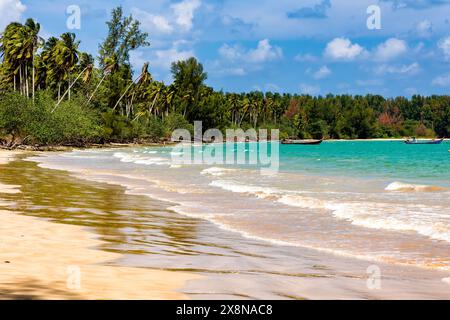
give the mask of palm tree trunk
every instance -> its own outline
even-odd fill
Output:
[[[29,97],[29,89],[28,74],[28,69],[26,65],[25,70],[25,75],[26,91],[26,95],[28,99]]]
[[[69,88],[65,91],[64,95],[60,98],[60,92],[58,92],[58,102],[56,106],[55,107],[52,112],[57,108],[62,101],[66,95],[67,94],[69,94],[69,102],[70,100],[70,90],[73,85],[75,85],[75,84],[81,76],[87,69],[89,67],[87,67],[81,72],[80,73],[72,84],[70,84],[70,75],[69,78]]]
[[[117,107],[128,91],[135,82],[139,81],[139,80],[142,76],[144,74],[141,74],[138,78],[127,87],[125,91],[117,102],[112,110],[114,111]]]
[[[71,98],[71,75],[69,71],[68,75],[69,73],[68,78],[68,85],[69,83],[68,92],[68,99],[70,102]]]
[[[32,63],[32,95],[33,103],[34,105],[35,95],[35,70],[34,53],[34,49],[33,47],[32,60],[33,58]]]
[[[22,65],[20,65],[19,68],[19,86],[21,95],[23,95],[23,90],[22,75]]]
[[[149,116],[150,116],[152,112],[157,99],[159,94],[156,94],[154,99],[153,100],[153,101],[149,109]]]
[[[105,74],[102,78],[98,85],[96,87],[94,91],[90,97],[88,101],[89,104],[90,102],[94,96],[97,91],[104,80],[106,78],[107,74]]]

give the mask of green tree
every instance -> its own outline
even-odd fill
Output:
[[[207,74],[204,72],[203,65],[197,61],[198,60],[192,57],[184,61],[180,61],[172,63],[171,70],[172,76],[174,80],[174,85],[179,103],[182,105],[182,115],[189,120],[194,120],[195,116],[195,106],[199,99],[200,90],[204,82],[207,78]]]

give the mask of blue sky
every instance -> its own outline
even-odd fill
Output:
[[[126,0],[122,1],[98,0],[0,0],[0,28],[13,20],[23,21],[28,17],[33,17],[42,24],[44,37],[73,31],[82,42],[81,49],[96,55],[99,43],[106,35],[106,21],[112,8],[121,4],[127,14],[131,13],[142,22],[142,28],[149,33],[151,46],[132,53],[132,64],[138,70],[145,61],[149,61],[153,77],[170,84],[170,65],[172,61],[194,56],[202,62],[209,76],[207,83],[218,90],[241,92],[255,90],[314,94],[362,94],[371,93],[389,96],[420,94],[450,94],[450,0],[246,0]],[[68,31],[66,23],[68,17],[66,10],[69,5],[78,5],[81,10],[81,29]],[[367,28],[368,8],[371,4],[380,7],[381,29],[371,29]]]

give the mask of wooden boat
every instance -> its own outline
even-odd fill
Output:
[[[409,139],[405,141],[403,141],[407,144],[440,144],[442,143],[444,139],[440,139],[426,140],[418,140],[415,138],[411,138],[413,139]]]
[[[282,144],[297,145],[317,145],[321,144],[323,140],[297,140],[289,139],[285,139],[281,141]]]

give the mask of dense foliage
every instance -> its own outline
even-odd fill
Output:
[[[202,65],[194,58],[172,63],[173,84],[168,85],[154,80],[149,70],[149,63],[144,64],[139,75],[134,78],[130,61],[130,52],[140,47],[149,46],[148,35],[140,30],[140,23],[131,16],[125,16],[120,7],[113,10],[111,19],[107,24],[109,32],[104,42],[99,45],[98,68],[94,66],[95,57],[79,50],[79,43],[74,33],[64,33],[59,38],[51,37],[45,41],[39,36],[40,25],[30,18],[24,24],[10,23],[0,37],[0,141],[10,146],[21,144],[70,144],[83,145],[89,143],[145,141],[157,141],[169,137],[172,130],[179,128],[192,129],[192,121],[203,121],[204,130],[211,128],[280,128],[282,138],[290,137],[311,138],[376,138],[409,136],[448,137],[450,132],[450,96],[438,96],[387,99],[379,95],[356,96],[348,95],[317,97],[266,92],[234,93],[217,92],[204,84],[207,77]]]

